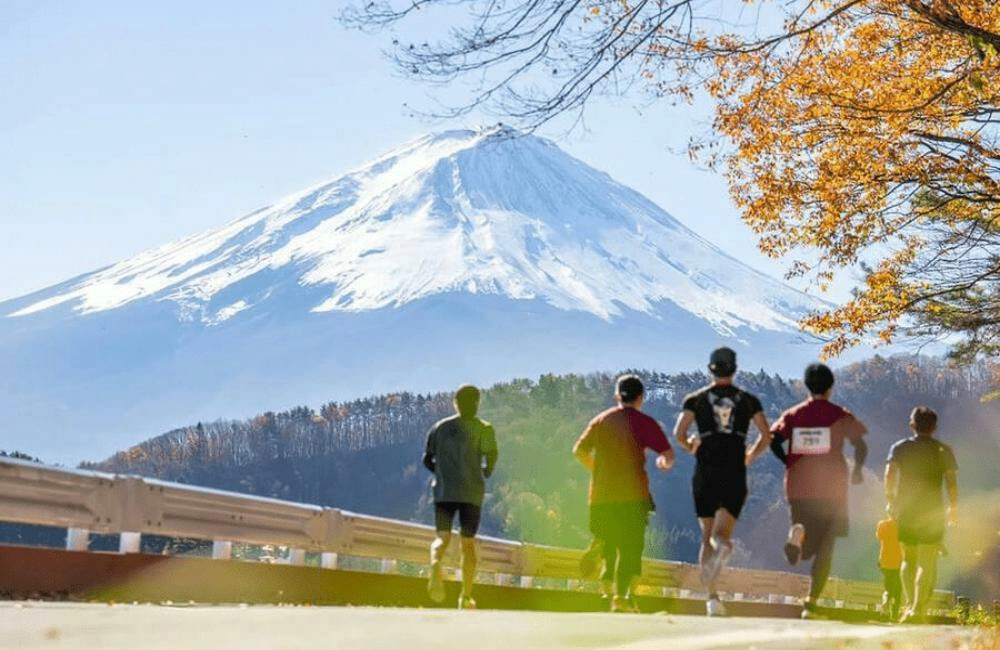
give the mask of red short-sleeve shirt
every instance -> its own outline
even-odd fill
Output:
[[[658,453],[663,453],[671,448],[664,432],[655,419],[633,408],[619,406],[604,411],[592,420],[576,443],[575,449],[594,453],[594,470],[591,477],[589,499],[590,504],[648,500],[650,496],[648,478],[645,469],[645,450],[650,449]]]
[[[788,500],[812,498],[846,500],[848,487],[848,469],[843,453],[844,440],[859,440],[867,431],[864,425],[846,409],[827,400],[819,399],[809,399],[784,412],[772,426],[772,433],[783,440],[790,441],[785,477],[785,489]]]

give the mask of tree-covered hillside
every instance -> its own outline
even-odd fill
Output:
[[[428,523],[431,519],[429,475],[419,462],[425,433],[434,422],[452,412],[450,396],[401,393],[324,405],[316,411],[302,406],[283,413],[268,412],[246,420],[199,423],[157,437],[89,467],[107,471],[126,472]],[[481,415],[496,426],[501,456],[484,505],[483,532],[533,542],[581,547],[586,544],[586,472],[573,461],[569,450],[590,417],[612,403],[613,374],[599,373],[514,380],[485,389]],[[943,361],[918,357],[876,358],[839,370],[835,399],[848,406],[868,425],[871,451],[867,483],[852,492],[852,534],[839,550],[836,571],[845,577],[876,578],[873,527],[882,512],[881,473],[888,446],[907,433],[908,412],[917,404],[929,404],[941,412],[941,438],[956,447],[964,496],[999,488],[994,471],[1000,459],[1000,404],[979,402],[989,385],[988,368],[952,369]],[[751,469],[751,495],[737,528],[739,547],[734,563],[748,567],[783,568],[781,542],[788,515],[782,495],[782,466],[768,454]],[[665,475],[652,471],[652,487],[657,507],[650,529],[648,553],[693,562],[697,551],[697,529],[690,493],[693,459],[681,452],[675,468]],[[684,395],[709,381],[702,372],[671,375],[642,371],[649,392],[645,410],[671,429]],[[805,396],[801,384],[762,371],[739,373],[738,384],[759,396],[770,419]],[[983,561],[998,550],[979,534],[964,538],[953,533],[951,543]]]

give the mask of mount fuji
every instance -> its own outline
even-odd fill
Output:
[[[640,194],[570,156],[548,140],[499,128],[476,131],[451,131],[423,137],[335,179],[297,193],[214,231],[186,238],[38,292],[0,303],[0,406],[8,416],[3,445],[61,462],[100,457],[164,430],[187,423],[394,390],[427,391],[545,373],[641,367],[669,370],[703,367],[710,347],[725,343],[737,348],[744,369],[795,370],[818,350],[798,340],[796,320],[824,304],[754,270],[704,240]]]

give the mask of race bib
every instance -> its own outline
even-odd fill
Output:
[[[792,432],[792,439],[791,452],[802,455],[823,454],[829,453],[831,449],[831,429],[828,427],[817,427],[813,428],[795,427]]]

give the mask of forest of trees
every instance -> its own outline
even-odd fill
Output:
[[[302,406],[280,413],[268,412],[246,420],[198,423],[165,434],[86,467],[107,471],[131,473],[427,523],[431,521],[429,475],[419,462],[426,432],[434,422],[453,413],[450,394],[420,395],[401,393],[324,405],[317,410]],[[586,472],[571,459],[570,448],[590,417],[612,403],[613,374],[597,373],[588,375],[544,376],[501,383],[484,390],[481,415],[496,426],[501,456],[484,505],[483,533],[541,543],[580,547],[586,544]],[[989,367],[953,368],[946,361],[922,357],[875,358],[839,370],[835,399],[847,405],[868,425],[871,454],[869,480],[851,495],[854,520],[850,542],[842,546],[837,569],[841,575],[875,579],[873,524],[881,514],[881,470],[889,445],[908,434],[906,421],[914,404],[929,404],[941,412],[941,437],[955,446],[961,468],[960,481],[964,495],[995,488],[995,468],[1000,460],[999,404],[980,402],[990,383]],[[749,567],[783,568],[781,550],[774,531],[783,529],[788,519],[782,495],[782,466],[768,455],[751,470],[751,495],[737,530],[740,543],[734,562]],[[696,527],[689,484],[693,466],[691,458],[682,453],[674,470],[651,480],[657,511],[650,526],[649,554],[691,561],[697,553]],[[670,428],[684,395],[709,381],[702,372],[673,374],[639,371],[649,390],[645,410]],[[806,395],[799,382],[760,371],[739,373],[738,384],[759,396],[770,419]],[[969,538],[970,549],[981,541]]]

